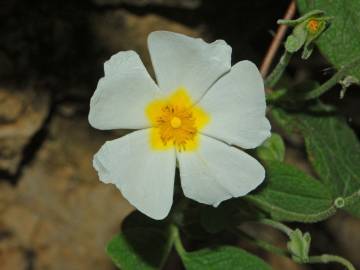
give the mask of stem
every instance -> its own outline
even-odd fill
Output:
[[[345,204],[345,206],[348,206],[353,204],[354,203],[359,201],[360,194],[360,190],[357,191],[347,197],[344,198]]]
[[[337,255],[323,254],[324,255],[316,256],[311,256],[306,260],[300,262],[303,263],[309,264],[316,263],[323,263],[323,264],[336,262],[343,265],[344,266],[349,270],[356,270],[354,266],[346,259],[342,257]],[[262,219],[258,221],[264,224],[272,226],[272,227],[281,231],[288,235],[289,237],[293,230],[287,226],[279,222],[273,220],[267,219]],[[261,242],[257,244],[267,250],[277,253],[281,255],[284,255],[283,251],[280,249],[282,254],[280,254],[279,250],[276,250],[277,248],[276,246],[274,250],[273,246],[266,242],[265,241],[265,246],[260,239]],[[345,200],[354,196],[358,196],[360,192],[357,192],[352,195],[346,198]],[[286,252],[285,255],[286,257]]]
[[[336,73],[327,81],[323,84],[317,88],[316,88],[305,94],[304,99],[307,100],[313,99],[319,97],[339,82],[345,76],[349,73],[350,70],[359,65],[360,65],[360,58],[356,58],[355,60],[351,62],[347,65],[343,67]]]
[[[266,251],[271,252],[275,254],[288,257],[288,252],[285,250],[281,248],[275,246],[263,240],[259,239],[256,238],[238,228],[230,231],[241,237],[243,237],[245,238],[252,243],[265,250]]]
[[[283,256],[284,256],[288,257],[288,253],[284,250],[269,243],[263,240],[254,238],[253,239],[249,239],[250,241],[266,251],[271,252],[278,255]]]
[[[281,19],[276,22],[279,24],[284,24],[292,26],[296,26],[298,24],[311,17],[318,16],[322,16],[326,13],[324,11],[320,10],[313,10],[294,20],[291,20]]]
[[[188,200],[183,196],[177,200],[174,204],[174,206],[170,216],[171,223],[175,224],[174,226],[178,225],[181,227],[183,220],[183,214],[188,205]]]
[[[178,227],[176,225],[172,224],[170,228],[171,229],[171,233],[174,243],[175,248],[178,254],[182,257],[185,255],[186,255],[186,251],[184,247],[180,238],[180,235]]]
[[[287,235],[288,235],[289,237],[293,230],[289,227],[285,225],[284,224],[273,220],[267,219],[263,219],[259,220],[260,223],[268,225],[276,229],[281,231]]]
[[[286,50],[285,50],[278,63],[274,69],[268,77],[266,78],[265,82],[265,86],[268,88],[274,87],[281,77],[285,69],[289,63],[292,55],[292,53],[291,53]]]
[[[263,77],[265,78],[268,73],[269,69],[277,51],[286,32],[288,27],[287,25],[280,25],[277,29],[276,33],[267,51],[260,68],[260,71]],[[292,19],[294,17],[296,9],[296,4],[294,0],[292,0],[287,9],[283,19],[288,20]]]
[[[356,270],[355,268],[349,261],[342,257],[336,255],[322,254],[324,255],[316,256],[312,256],[308,259],[307,263],[329,263],[336,262],[343,265],[344,266],[349,270]]]

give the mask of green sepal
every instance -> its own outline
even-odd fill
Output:
[[[285,44],[285,49],[290,53],[294,53],[298,51],[303,47],[302,58],[305,59],[309,58],[312,53],[313,49],[313,42],[327,29],[330,24],[332,17],[324,16],[326,12],[319,10],[314,10],[309,12],[303,16],[295,20],[278,20],[278,24],[285,24],[294,27],[293,31],[287,38]],[[310,30],[308,24],[314,19],[318,24],[316,31]]]
[[[309,257],[309,252],[311,241],[311,237],[309,233],[307,232],[303,234],[299,229],[296,229],[291,232],[289,236],[289,240],[287,244],[288,250],[290,251],[293,260],[299,263],[304,263],[308,261]]]
[[[304,23],[301,24],[295,27],[291,35],[288,36],[286,41],[285,44],[285,48],[288,52],[292,53],[296,52],[301,49],[301,48],[305,43],[307,38],[307,34],[308,34],[304,26]]]
[[[310,11],[305,14],[297,19],[293,20],[291,20],[279,19],[277,22],[278,24],[282,24],[291,26],[295,26],[299,24],[312,17],[325,15],[325,12],[321,10],[313,10],[311,11]]]

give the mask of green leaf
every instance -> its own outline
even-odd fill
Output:
[[[304,138],[309,159],[314,169],[317,173],[320,179],[331,191],[333,198],[343,197],[344,199],[360,191],[360,144],[355,134],[343,118],[334,115],[334,112],[330,112],[317,106],[318,111],[311,114],[288,114],[284,111],[279,109],[273,111],[274,118],[281,126],[285,126],[287,130],[300,131]],[[356,216],[360,217],[360,202],[344,207]]]
[[[326,186],[294,167],[277,161],[271,161],[266,164],[266,182],[257,193],[244,197],[248,200],[254,203],[260,208],[269,213],[273,219],[284,221],[315,222],[322,220],[333,214],[336,210],[333,205],[333,201],[330,193]]]
[[[282,161],[284,160],[285,152],[285,146],[281,136],[280,135],[276,133],[272,133],[271,137],[266,140],[260,147],[258,147],[256,151],[259,158],[265,161],[268,160],[273,160]]]
[[[360,145],[354,133],[342,119],[335,117],[319,116],[321,117],[301,115],[297,117],[301,124],[301,131],[305,139],[306,146],[310,160],[316,170],[321,178],[332,190],[334,195],[339,196],[346,196],[351,194],[355,191],[360,188]]]
[[[205,249],[193,252],[188,252],[181,255],[182,260],[187,270],[253,270],[271,270],[271,267],[259,258],[241,249],[233,247],[227,246],[223,246],[218,248],[210,249]]]
[[[326,117],[306,116],[301,116],[300,120],[302,124],[300,128],[305,139],[306,147],[310,161],[321,179],[332,191],[334,197],[347,197],[360,190],[360,144],[354,133],[343,119],[333,116]],[[360,204],[349,206],[348,209],[349,211],[360,217]]]
[[[172,241],[170,237],[169,226],[164,222],[158,222],[151,220],[138,212],[134,212],[125,219],[123,226],[122,233],[116,236],[108,243],[107,252],[116,266],[124,270],[149,270],[160,269],[165,261],[172,247]]]
[[[324,56],[338,69],[347,64],[356,58],[358,58],[360,54],[360,4],[360,0],[340,0],[336,1],[330,0],[297,0],[300,11],[303,14],[313,9],[319,9],[325,11],[327,16],[333,16],[334,18],[330,27],[319,38],[316,43]],[[360,77],[360,66],[359,66],[347,75],[354,75],[359,81]]]

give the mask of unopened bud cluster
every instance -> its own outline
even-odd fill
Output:
[[[302,58],[305,59],[309,58],[313,50],[314,46],[313,42],[326,30],[330,23],[332,17],[324,16],[326,12],[319,10],[314,10],[295,20],[278,20],[278,23],[288,25],[293,27],[292,33],[288,36],[285,43],[285,47],[288,52],[293,53],[298,51],[303,48],[302,54]]]

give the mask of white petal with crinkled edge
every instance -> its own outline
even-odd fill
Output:
[[[89,122],[93,127],[104,130],[111,129],[137,129],[149,127],[149,122],[145,114],[145,109],[149,102],[160,96],[160,91],[155,83],[149,75],[138,55],[133,51],[124,51],[114,55],[104,64],[105,76],[99,80],[97,88],[92,97],[90,103]]]
[[[233,197],[237,197],[245,195],[257,187],[264,179],[265,175],[265,171],[262,165],[255,159],[241,150],[214,139],[200,134],[200,145],[198,150],[193,152],[178,152],[177,156],[179,164],[182,188],[185,196],[201,203],[217,206],[223,201]]]
[[[231,48],[224,40],[218,40],[212,43],[207,43],[201,39],[197,38],[192,38],[181,34],[164,31],[157,31],[151,33],[148,38],[148,45],[151,58],[159,87],[164,91],[170,92],[180,87],[184,87],[189,91],[192,98],[195,101],[199,100],[205,93],[210,86],[222,75],[230,70],[231,66]]]
[[[224,76],[211,87],[199,104],[211,117],[210,123],[204,127],[201,133],[217,138],[230,144],[239,146],[246,149],[258,147],[264,140],[270,136],[271,125],[265,116],[266,106],[263,80],[256,66],[249,61],[241,61],[232,67],[231,71]]]
[[[106,142],[94,157],[93,165],[98,172],[100,180],[106,183],[111,183],[116,185],[126,199],[140,211],[152,218],[157,219],[162,219],[166,217],[170,211],[173,199],[173,194],[175,171],[176,164],[175,151],[172,149],[168,151],[158,151],[150,149],[149,138],[149,129],[133,132],[121,138],[111,141]]]

